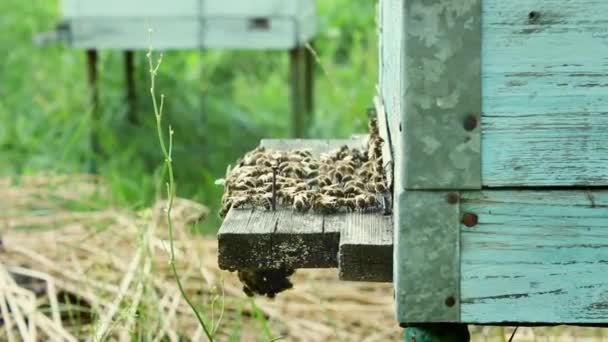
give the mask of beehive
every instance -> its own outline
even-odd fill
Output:
[[[553,323],[598,324],[608,320],[608,263],[608,59],[607,2],[599,0],[480,0],[452,1],[382,0],[380,11],[381,48],[379,109],[385,119],[395,162],[395,254],[394,277],[398,320],[407,325],[435,322],[502,324],[509,321],[521,324]]]
[[[88,0],[63,0],[62,10],[65,21],[64,27],[67,32],[67,38],[73,47],[89,49],[146,49],[150,46],[148,28],[153,28],[152,45],[157,49],[234,48],[247,49],[290,49],[310,41],[315,32],[315,7],[314,0],[263,0],[257,1],[235,0],[110,0],[106,1]]]

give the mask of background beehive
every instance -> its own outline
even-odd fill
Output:
[[[155,32],[152,36],[152,45],[158,49],[227,48],[270,49],[289,49],[303,44],[311,39],[315,32],[315,7],[314,0],[295,0],[291,1],[271,0],[252,1],[230,0],[190,0],[160,1],[131,0],[125,1],[113,0],[100,2],[95,0],[64,0],[62,4],[63,13],[69,28],[69,40],[74,47],[85,48],[147,49],[149,47],[148,28],[153,28]]]

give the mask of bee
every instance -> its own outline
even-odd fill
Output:
[[[358,194],[354,199],[357,208],[362,210],[367,208],[367,196],[364,194]]]
[[[268,183],[272,182],[273,178],[273,174],[271,173],[267,173],[260,175],[259,178],[258,178],[261,183]]]
[[[281,200],[283,204],[292,205],[294,201],[294,193],[291,191],[284,189],[282,189],[277,192],[278,197],[281,199]]]
[[[339,197],[343,197],[345,194],[343,189],[335,187],[331,187],[333,188],[329,188],[323,189],[323,193],[330,196]]]
[[[319,212],[325,214],[330,214],[335,213],[339,211],[339,207],[337,199],[335,197],[321,194],[315,196],[313,200],[312,206],[314,211]]]
[[[353,180],[353,176],[351,175],[345,175],[344,177],[343,175],[342,182],[346,183],[349,182]]]
[[[297,211],[299,212],[303,212],[307,211],[310,207],[310,200],[307,193],[299,193],[294,196],[293,204],[293,208]]]
[[[256,197],[256,204],[262,206],[264,209],[268,210],[272,209],[272,193],[267,193]]]
[[[331,178],[327,176],[319,176],[318,178],[318,182],[319,186],[323,187],[324,186],[328,186],[332,184],[333,183]]]
[[[373,194],[367,193],[365,196],[366,203],[368,207],[376,207],[378,204],[379,203],[377,198]]]
[[[224,218],[232,207],[232,202],[231,200],[227,200],[222,202],[223,203],[219,213],[220,218]]]
[[[339,163],[339,165],[337,169],[340,172],[344,175],[351,175],[355,172],[354,167],[351,163]]]
[[[319,164],[317,161],[312,161],[310,162],[305,162],[305,164],[308,169],[315,170],[319,170],[320,165]]]
[[[312,188],[318,185],[319,183],[319,179],[320,178],[317,177],[313,178],[306,180],[306,183],[308,188]]]
[[[238,182],[240,183],[235,184],[233,188],[238,191],[245,191],[250,189],[251,188],[247,183],[243,182]]]
[[[308,189],[307,184],[308,183],[302,182],[301,182],[297,184],[294,189],[294,192],[299,192],[306,191]]]
[[[352,212],[356,210],[356,202],[355,198],[338,198],[337,201],[339,206],[346,208],[347,211]]]
[[[383,193],[387,191],[387,188],[385,183],[383,182],[385,181],[381,181],[381,182],[372,183],[374,184],[374,188],[375,192],[379,193]]]
[[[294,150],[293,153],[304,158],[312,158],[312,152],[309,150],[311,149],[297,149],[299,150]]]
[[[306,168],[304,169],[305,173],[305,176],[308,178],[313,178],[318,176],[319,175],[319,171],[316,169]]]
[[[240,208],[244,206],[245,205],[250,203],[251,197],[249,196],[234,196],[230,198],[232,208]]]

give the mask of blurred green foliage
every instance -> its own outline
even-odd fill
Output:
[[[32,43],[33,34],[51,30],[60,19],[58,0],[38,1],[2,0],[0,6],[0,173],[4,176],[47,172],[68,173],[87,172],[92,156],[89,137],[93,129],[98,131],[103,152],[98,158],[98,173],[111,185],[113,204],[138,208],[150,204],[159,190],[161,156],[154,130],[154,119],[149,96],[145,52],[136,52],[137,106],[140,124],[130,124],[127,119],[122,54],[116,51],[101,51],[99,61],[100,123],[93,128],[83,52],[60,46],[35,47]],[[223,188],[214,185],[215,179],[222,177],[227,166],[265,137],[283,138],[289,135],[288,62],[286,52],[209,50],[166,52],[156,88],[166,95],[165,123],[171,123],[175,131],[174,161],[178,196],[193,198],[217,210]],[[375,20],[375,2],[370,0],[317,0],[318,34],[314,46],[320,60],[315,69],[315,120],[307,135],[311,137],[345,137],[365,130],[366,117],[365,110],[371,103],[376,83],[377,54]],[[215,231],[220,222],[215,215],[202,225],[205,231]]]

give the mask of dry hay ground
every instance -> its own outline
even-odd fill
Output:
[[[146,341],[204,340],[203,333],[182,297],[169,270],[167,230],[164,224],[162,204],[136,213],[104,205],[110,197],[101,180],[86,176],[42,176],[0,179],[0,222],[2,242],[0,246],[0,340],[18,341],[23,340],[131,340],[136,337]],[[293,278],[295,287],[272,300],[263,298],[249,299],[244,295],[235,274],[220,271],[217,266],[217,244],[215,239],[190,233],[190,224],[208,214],[206,207],[191,201],[178,199],[174,209],[176,261],[186,291],[203,313],[208,323],[214,327],[217,341],[267,341],[278,336],[288,341],[399,341],[402,333],[393,320],[392,288],[389,284],[353,283],[337,281],[335,270],[299,270]],[[601,329],[559,328],[520,329],[515,341],[544,340],[601,340]],[[503,341],[510,329],[474,328],[474,340]]]

